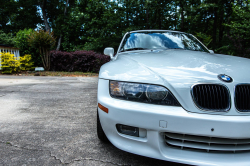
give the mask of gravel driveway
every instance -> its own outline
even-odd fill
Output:
[[[98,77],[33,77],[11,76],[0,76],[0,165],[18,165],[22,166],[31,165],[99,165],[103,166],[110,165],[140,165],[144,166],[159,165],[178,165],[176,164],[167,162],[144,157],[132,154],[119,150],[111,144],[104,144],[97,139],[96,130],[96,98]]]

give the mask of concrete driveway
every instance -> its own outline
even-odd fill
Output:
[[[159,165],[179,165],[176,164],[135,155],[119,150],[111,144],[104,144],[97,139],[96,130],[96,98],[98,77],[33,77],[11,76],[0,76],[0,165],[17,165],[21,166],[32,165],[99,165],[103,166],[110,165],[140,165],[144,166]]]

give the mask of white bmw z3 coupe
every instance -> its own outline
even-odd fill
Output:
[[[109,47],[104,50],[104,54],[111,57],[111,61],[102,66],[99,73],[98,92],[97,131],[99,139],[103,141],[109,141],[119,149],[132,153],[163,160],[196,165],[233,165],[250,165],[250,59],[226,55],[216,54],[210,50],[195,37],[188,33],[164,30],[140,30],[126,33],[121,42],[116,55],[114,55],[114,49]]]

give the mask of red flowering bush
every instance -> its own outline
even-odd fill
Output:
[[[64,71],[71,72],[75,71],[90,72],[98,72],[101,66],[105,63],[109,61],[110,61],[110,57],[102,54],[97,53],[93,51],[79,51],[71,52],[55,51],[55,50],[50,52],[51,58],[51,70],[54,71]]]

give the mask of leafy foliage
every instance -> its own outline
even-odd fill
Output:
[[[0,11],[0,30],[2,30],[6,33],[10,33],[14,35],[17,32],[21,29],[30,28],[35,29],[37,25],[42,23],[42,19],[41,18],[38,9],[37,11],[36,1],[34,0],[1,0]]]
[[[29,41],[29,43],[33,48],[37,48],[39,51],[43,64],[45,70],[49,70],[50,68],[50,53],[49,55],[50,50],[55,44],[55,38],[53,36],[53,32],[51,33],[47,32],[43,30],[38,30],[40,31],[35,31],[29,35],[28,43]]]
[[[10,34],[8,34],[4,33],[1,29],[0,31],[0,44],[6,44],[4,45],[14,46],[15,45],[15,41],[13,36]]]
[[[200,41],[203,42],[209,49],[210,44],[212,41],[212,37],[208,35],[204,34],[203,35],[200,31],[199,33],[196,33],[196,37],[199,38]]]
[[[60,51],[93,50],[97,52],[102,52],[105,47],[114,47],[116,51],[123,36],[127,31],[142,29],[164,29],[188,32],[196,35],[201,40],[211,49],[215,50],[216,53],[231,54],[237,56],[250,57],[249,51],[250,47],[249,38],[250,13],[249,8],[250,0],[242,0],[238,1],[234,0],[190,0],[186,1],[174,0],[88,0],[28,0],[3,0],[4,5],[0,6],[0,30],[15,35],[20,29],[29,28],[35,29],[37,27],[51,31],[53,31],[57,43],[61,40]],[[30,52],[36,64],[35,53]]]
[[[21,63],[20,69],[26,71],[30,71],[34,70],[34,62],[32,62],[32,58],[30,54],[27,54],[22,57],[20,57],[20,65]]]
[[[231,50],[233,55],[241,56],[250,58],[250,31],[249,33],[250,25],[250,0],[245,1],[247,2],[243,2],[243,4],[237,4],[232,8],[233,12],[233,19],[231,23],[230,24],[226,24],[226,26],[230,27],[230,30],[228,34],[227,33],[227,37],[231,42],[229,43],[230,47],[230,51]]]
[[[101,66],[102,65],[110,60],[111,59],[107,56],[100,54],[96,53],[93,51],[79,51],[71,52],[55,51],[51,51],[51,70],[54,71],[65,71],[70,72],[74,71],[89,72],[98,72]]]
[[[242,37],[244,37],[248,39],[250,38],[250,34],[249,30],[250,26],[250,0],[247,0],[247,2],[243,2],[243,4],[238,4],[232,7],[234,19],[230,24],[226,24],[231,28],[231,31],[233,31],[238,34]]]
[[[17,57],[13,56],[15,55],[8,52],[7,53],[3,52],[4,53],[0,53],[0,57],[1,65],[2,73],[6,73],[10,74],[14,72],[18,72],[20,67],[20,62]]]
[[[20,50],[20,55],[21,57],[25,55],[26,54],[30,54],[35,66],[41,66],[42,64],[41,58],[37,49],[33,47],[30,47],[28,40],[30,35],[35,31],[31,29],[25,29],[23,30],[19,30],[17,34],[16,35],[15,42],[16,40],[16,48],[17,46]]]

